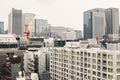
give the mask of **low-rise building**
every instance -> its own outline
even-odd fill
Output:
[[[16,36],[11,34],[0,34],[0,48],[16,48],[17,47],[17,43]]]
[[[74,31],[64,31],[66,32],[61,32],[61,39],[64,40],[75,40],[76,38],[76,32]]]

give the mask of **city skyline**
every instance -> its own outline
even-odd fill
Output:
[[[90,1],[86,0],[82,1],[78,0],[69,0],[71,1],[65,0],[49,0],[51,1],[47,0],[22,0],[18,1],[14,0],[1,0],[0,3],[1,7],[0,5],[0,13],[1,11],[0,17],[0,21],[4,21],[5,22],[5,26],[8,26],[8,22],[7,24],[8,19],[8,15],[10,12],[12,8],[21,9],[23,10],[23,13],[34,13],[36,14],[36,18],[45,19],[47,19],[50,24],[57,26],[63,26],[72,28],[76,29],[83,30],[83,12],[89,9],[96,8],[96,7],[99,8],[106,8],[111,7],[120,8],[119,2],[120,3],[118,0],[103,0],[99,1],[93,0]],[[4,28],[7,29],[7,27]]]

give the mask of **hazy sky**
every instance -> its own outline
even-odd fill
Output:
[[[82,30],[83,28],[83,12],[90,9],[95,8],[106,8],[113,7],[120,8],[120,1],[118,0],[0,0],[0,21],[5,21],[5,26],[7,26],[8,17],[8,13],[10,12],[12,8],[21,9],[23,10],[23,13],[32,13],[36,14],[36,18],[45,19],[47,19],[49,23],[55,26],[61,26],[70,27],[75,29]]]

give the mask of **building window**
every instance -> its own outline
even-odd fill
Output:
[[[99,72],[97,72],[97,76],[100,77],[101,77],[101,73]]]
[[[108,66],[113,66],[113,62],[109,61],[108,62]]]
[[[111,80],[113,79],[113,76],[112,75],[108,75],[108,79],[112,79]]]
[[[117,67],[120,67],[120,62],[117,62]]]
[[[94,53],[91,55],[95,58],[96,58],[96,54]]]
[[[120,68],[118,68],[117,71],[117,73],[120,73]]]
[[[108,68],[108,72],[113,73],[113,68]]]
[[[96,72],[94,70],[92,74],[95,75],[96,75]]]
[[[113,55],[108,55],[108,59],[110,60],[113,60]]]
[[[81,52],[81,56],[83,56],[83,52]]]
[[[88,53],[88,57],[90,57],[90,53]]]
[[[119,60],[120,59],[120,55],[117,55],[117,60]]]
[[[96,65],[92,65],[92,68],[95,69],[96,69]]]
[[[93,59],[92,61],[95,65],[96,63],[96,59]]]

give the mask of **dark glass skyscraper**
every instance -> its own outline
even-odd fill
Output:
[[[106,18],[106,33],[109,34],[119,34],[119,9],[117,8],[109,8],[105,10]]]
[[[96,9],[89,10],[84,12],[84,39],[93,38],[97,38],[101,39],[103,35],[105,35],[106,20],[105,19],[105,13],[104,9],[100,8],[96,8]]]

